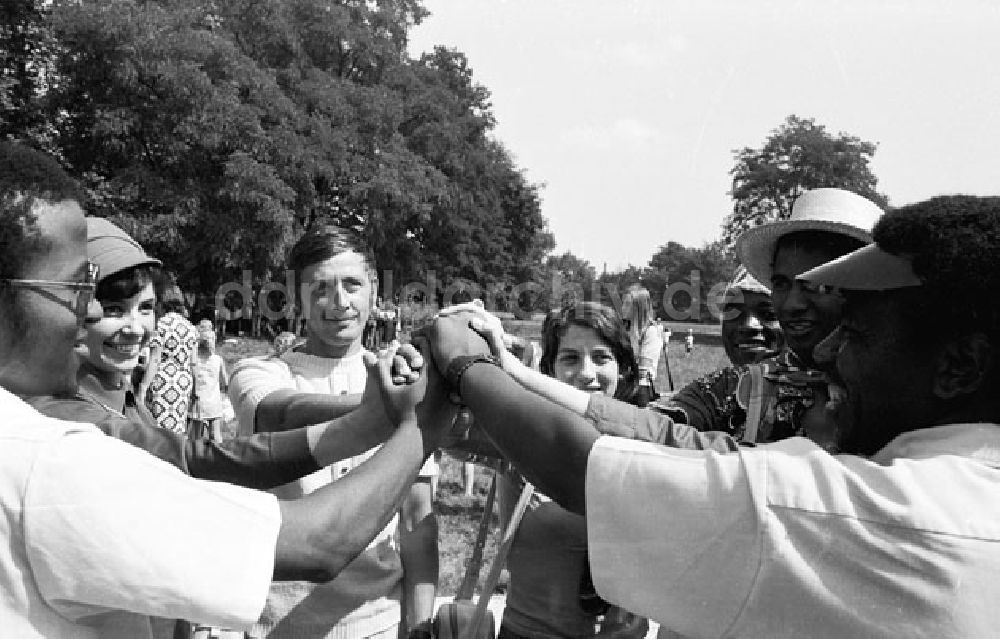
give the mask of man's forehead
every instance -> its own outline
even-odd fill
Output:
[[[362,255],[353,251],[346,251],[327,259],[310,265],[303,270],[303,278],[315,281],[319,281],[360,274],[368,274],[372,270],[366,258]]]

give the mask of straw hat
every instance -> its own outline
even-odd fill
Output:
[[[794,202],[790,219],[764,224],[747,230],[738,238],[735,249],[739,260],[756,279],[765,284],[771,282],[772,266],[776,245],[780,238],[791,233],[808,230],[828,232],[848,236],[866,244],[872,241],[870,231],[883,212],[879,206],[860,195],[838,188],[821,188],[804,192]]]

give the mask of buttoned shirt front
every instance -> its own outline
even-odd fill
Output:
[[[589,458],[586,485],[590,561],[598,592],[610,601],[651,618],[687,637],[995,637],[1000,624],[1000,502],[1000,426],[993,424],[956,424],[914,431],[897,437],[871,459],[847,455],[831,456],[809,440],[798,437],[733,453],[678,449],[604,436],[596,443]]]

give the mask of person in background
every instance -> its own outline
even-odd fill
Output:
[[[289,256],[289,268],[293,270],[303,297],[297,301],[308,327],[306,341],[278,357],[245,359],[235,365],[228,392],[243,428],[251,426],[257,431],[276,430],[328,420],[331,407],[338,402],[351,411],[366,384],[362,338],[375,301],[377,282],[375,267],[358,234],[329,224],[319,224],[308,230],[294,245]],[[432,459],[427,461],[395,518],[334,582],[318,585],[303,581],[273,583],[263,615],[251,633],[253,637],[307,636],[312,637],[396,637],[398,632],[423,632],[430,626],[438,577],[437,521],[433,511],[430,479],[438,473]],[[291,497],[309,493],[350,476],[376,449],[372,449],[274,491],[280,496]]]
[[[631,285],[622,298],[622,316],[632,343],[633,351],[638,356],[639,378],[635,401],[635,406],[644,407],[659,396],[654,385],[664,342],[662,328],[654,316],[649,290],[639,285]]]
[[[223,398],[228,386],[228,376],[224,360],[215,352],[216,338],[215,330],[199,330],[197,348],[194,361],[194,395],[189,413],[192,424],[197,430],[193,434],[206,436],[212,441],[222,441],[222,433],[221,429],[224,409]]]
[[[686,336],[685,337],[685,352],[686,356],[691,354],[693,350],[695,340],[694,336],[693,329],[689,328]]]
[[[183,295],[177,285],[168,285],[164,291],[161,303],[163,314],[157,322],[156,332],[150,341],[150,360],[147,376],[150,380],[149,386],[144,395],[146,405],[161,428],[180,433],[186,432],[190,399],[194,388],[194,355],[197,344],[197,331],[188,319]]]
[[[784,347],[783,333],[771,298],[770,290],[750,275],[744,267],[739,266],[724,293],[721,306],[721,336],[724,349],[731,364],[736,367],[747,365],[778,355]]]
[[[85,322],[102,320],[102,308],[92,297],[101,274],[87,259],[87,231],[80,190],[51,157],[21,145],[0,142],[0,415],[0,613],[4,636],[28,639],[133,639],[153,636],[153,617],[202,619],[219,626],[246,628],[259,616],[270,579],[307,578],[325,582],[336,578],[343,567],[386,525],[410,487],[422,462],[439,446],[455,415],[433,369],[428,366],[413,386],[389,390],[377,407],[399,425],[378,452],[353,476],[296,501],[280,501],[268,494],[219,482],[200,481],[130,445],[107,436],[90,424],[47,418],[24,402],[22,397],[75,395],[80,358],[74,350],[86,344]],[[375,391],[391,383],[392,351],[379,358],[366,357]],[[423,395],[421,408],[412,412],[402,395]],[[239,530],[239,535],[205,535],[204,530]]]
[[[652,409],[666,413],[677,421],[690,424],[701,430],[717,430],[734,434],[742,432],[746,419],[746,411],[741,407],[737,390],[750,365],[778,356],[784,348],[783,334],[768,289],[761,284],[741,266],[737,268],[723,295],[720,306],[722,312],[721,331],[723,346],[731,364],[694,380],[677,392],[650,405]]]

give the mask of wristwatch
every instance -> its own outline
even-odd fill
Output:
[[[460,395],[460,385],[461,379],[464,374],[473,364],[481,362],[491,364],[499,367],[500,364],[496,357],[491,354],[481,354],[465,355],[454,358],[447,367],[444,373],[444,377],[446,382],[453,392]]]

